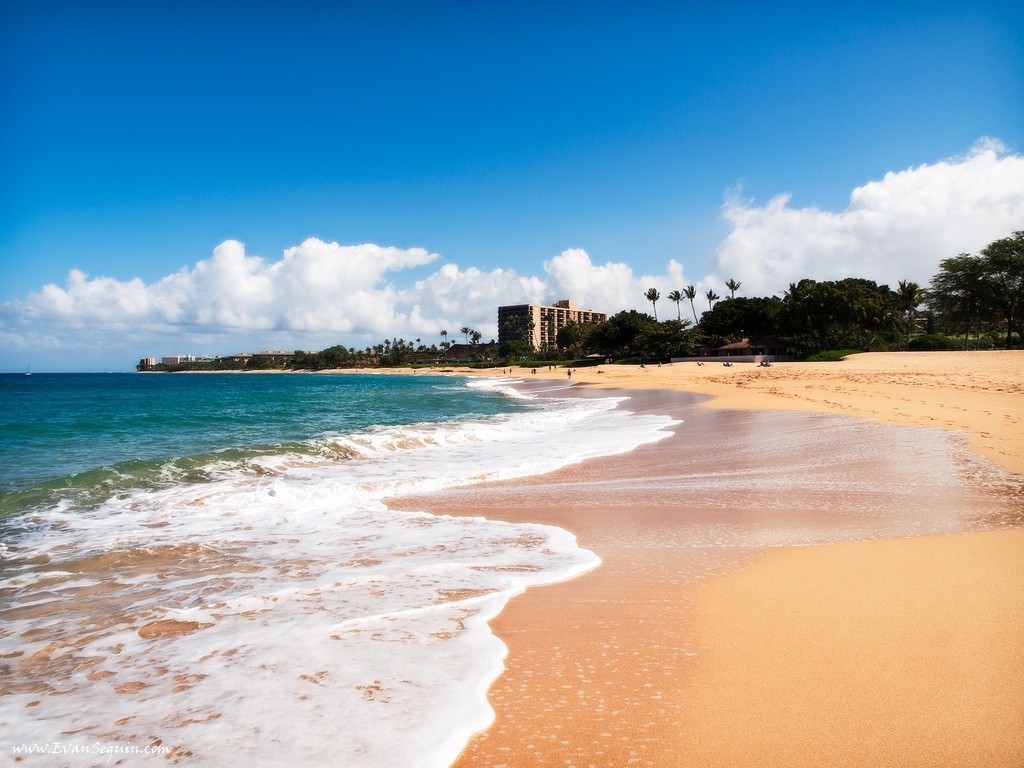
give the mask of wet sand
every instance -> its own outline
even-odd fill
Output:
[[[487,486],[405,501],[402,506],[560,525],[601,556],[604,565],[581,578],[519,596],[492,624],[509,649],[505,672],[491,687],[496,722],[471,742],[456,765],[511,766],[1024,765],[1024,536],[1020,478],[973,455],[968,447],[1020,473],[1024,369],[1022,352],[875,356],[821,366],[778,365],[770,369],[690,367],[579,369],[577,393],[604,386],[641,388],[629,405],[684,418],[670,440],[523,483]],[[945,429],[897,428],[814,412],[831,411],[897,424],[933,424]],[[686,389],[720,394],[715,402],[680,393]]]

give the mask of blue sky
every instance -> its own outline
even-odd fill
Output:
[[[802,276],[830,278],[843,272],[891,283],[910,277],[926,284],[939,260],[1024,228],[1024,14],[1016,3],[715,5],[699,11],[668,2],[368,3],[10,2],[0,7],[0,370],[19,370],[31,356],[40,370],[125,370],[143,355],[366,343],[395,335],[411,338],[467,324],[492,336],[496,302],[555,299],[564,290],[607,312],[645,304],[634,285],[714,287],[729,276],[744,282],[747,295],[768,295]],[[886,254],[855,197],[892,222],[882,233],[908,257]],[[225,297],[222,284],[275,292],[266,282],[293,286],[281,294]],[[973,190],[967,225],[952,225],[965,190]],[[297,317],[295,302],[323,287],[326,292]],[[951,229],[939,238],[928,215]]]

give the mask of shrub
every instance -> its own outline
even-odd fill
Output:
[[[953,338],[938,334],[928,334],[912,338],[908,345],[908,349],[920,351],[924,350],[929,351],[933,351],[956,350],[962,348],[962,344]]]
[[[838,361],[848,356],[861,353],[861,349],[845,349],[841,350],[824,350],[813,353],[806,358],[806,362],[827,362]]]

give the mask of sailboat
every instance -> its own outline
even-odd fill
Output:
[[[30,368],[30,363],[27,363],[26,369],[25,376],[31,376],[32,374]]]

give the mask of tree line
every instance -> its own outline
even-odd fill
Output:
[[[349,348],[338,345],[316,352],[297,350],[289,367],[301,370],[321,370],[352,367],[397,367],[432,364],[443,360],[458,342],[448,341],[449,331],[441,330],[439,343],[425,344],[420,338],[410,341],[400,338],[386,339],[381,343],[361,349]],[[472,350],[471,357],[495,344],[493,340],[487,345],[481,346],[482,333],[464,325],[459,332],[466,340],[466,345]]]

